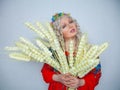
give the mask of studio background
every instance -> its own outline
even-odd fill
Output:
[[[15,42],[18,41],[19,37],[22,36],[27,38],[33,42],[36,35],[25,26],[24,23],[28,21],[28,22],[35,23],[36,21],[45,22],[50,22],[51,20],[52,15],[56,13],[57,12],[63,12],[70,13],[72,17],[73,17],[77,20],[80,25],[81,30],[82,32],[86,32],[88,33],[89,41],[94,44],[100,44],[107,41],[110,44],[108,48],[102,53],[100,57],[102,66],[102,76],[98,85],[95,90],[120,90],[120,69],[119,71],[120,63],[120,38],[120,0],[70,0],[18,0],[0,0],[0,90],[47,90],[48,85],[43,81],[40,70],[41,70],[43,63],[16,61],[18,60],[10,59],[8,56],[8,52],[4,50],[5,45],[6,46],[14,46]]]

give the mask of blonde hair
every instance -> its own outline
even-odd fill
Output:
[[[79,24],[78,24],[76,20],[72,18],[69,14],[64,13],[62,16],[56,18],[58,19],[54,20],[54,22],[52,22],[52,26],[55,33],[56,33],[56,37],[57,36],[61,47],[63,51],[65,51],[64,42],[64,40],[63,35],[61,31],[60,22],[63,17],[67,17],[71,19],[71,21],[72,19],[75,24],[76,24],[77,28],[77,32],[78,31],[76,35],[76,40],[75,38],[76,42],[76,48],[75,52],[77,49],[78,43],[80,39],[82,33],[81,33]]]

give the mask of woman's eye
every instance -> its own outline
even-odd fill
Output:
[[[63,25],[62,28],[64,29],[66,26],[67,25]]]
[[[73,20],[72,20],[68,23],[73,23]]]

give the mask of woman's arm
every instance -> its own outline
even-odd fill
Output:
[[[99,80],[101,76],[101,68],[100,63],[97,67],[92,70],[92,71],[82,78],[75,77],[71,75],[71,77],[69,74],[69,82],[67,84],[68,87],[74,88],[78,88],[78,90],[94,90],[95,86],[99,83]]]
[[[54,81],[52,77],[54,76],[52,75],[56,74],[54,71],[54,69],[52,67],[45,63],[43,66],[41,71],[42,73],[43,78],[46,83],[49,83]]]
[[[47,83],[56,82],[54,81],[59,82],[65,85],[66,86],[68,86],[68,83],[70,74],[66,73],[68,74],[60,74],[59,72],[55,72],[53,68],[47,64],[44,64],[42,70],[41,70],[44,81]]]
[[[84,85],[79,87],[78,90],[94,90],[95,86],[99,83],[99,80],[101,76],[101,68],[100,63],[98,66],[89,73],[85,76],[86,77],[81,78],[85,80],[85,84]]]

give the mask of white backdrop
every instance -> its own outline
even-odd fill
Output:
[[[41,70],[43,63],[17,61],[9,58],[7,53],[4,49],[5,46],[10,46],[14,45],[14,42],[17,41],[20,36],[23,36],[30,39],[31,41],[37,36],[27,28],[25,27],[24,23],[27,21],[34,23],[37,21],[44,22],[49,22],[51,21],[51,17],[54,13],[58,12],[62,12],[71,13],[71,17],[72,15],[77,20],[80,25],[81,31],[83,32],[87,32],[89,37],[90,42],[94,44],[100,44],[107,41],[107,42],[111,43],[108,49],[100,56],[102,67],[102,76],[99,84],[96,88],[96,90],[120,90],[120,80],[119,78],[120,72],[119,68],[120,64],[120,51],[119,42],[120,44],[119,36],[120,32],[119,27],[120,29],[120,0],[70,0],[72,1],[64,0],[29,0],[0,0],[0,90],[47,90],[48,85],[43,81],[40,70]]]

